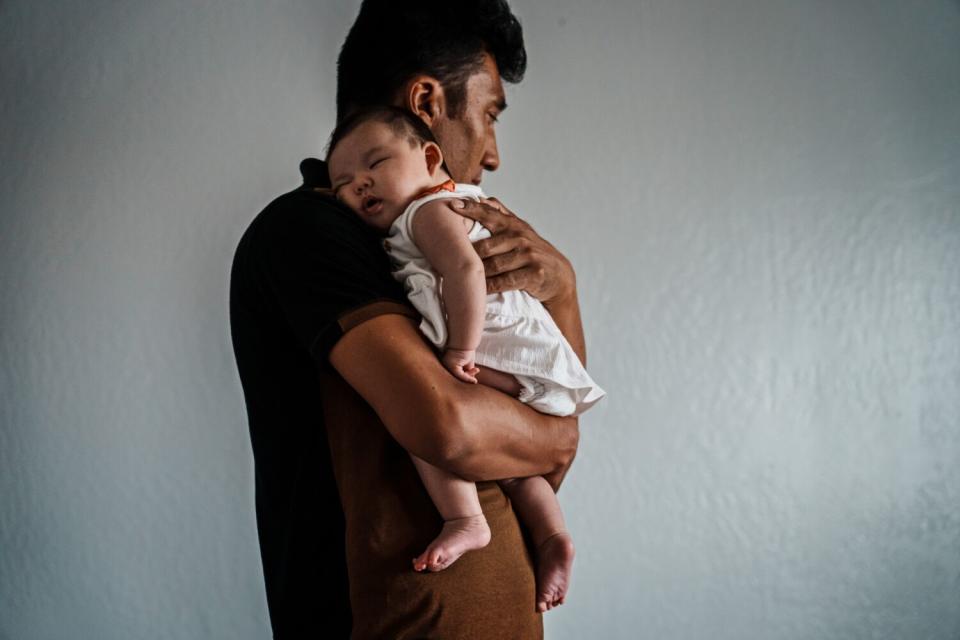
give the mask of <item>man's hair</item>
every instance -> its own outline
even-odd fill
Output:
[[[465,107],[466,81],[482,67],[484,53],[489,53],[496,61],[501,78],[507,82],[516,83],[522,81],[527,61],[521,26],[505,0],[365,0],[341,50],[338,60],[337,91],[337,121],[344,119],[355,109],[366,106],[391,103],[397,91],[411,78],[420,73],[434,77],[442,84],[452,118],[461,116]]]
[[[363,124],[371,121],[386,124],[397,137],[405,139],[411,146],[422,145],[428,142],[437,142],[431,131],[421,119],[405,109],[386,105],[377,105],[359,108],[353,111],[342,121],[338,124],[332,133],[327,148],[326,159],[328,163],[333,150],[344,138]]]

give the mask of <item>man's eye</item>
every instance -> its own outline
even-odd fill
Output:
[[[488,115],[493,123],[497,123],[498,121],[498,117],[493,113],[488,113]]]
[[[386,160],[388,158],[382,158],[373,162],[370,166],[371,169],[376,167],[378,165]]]

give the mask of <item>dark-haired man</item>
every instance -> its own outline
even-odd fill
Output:
[[[231,322],[235,352],[246,399],[256,468],[257,520],[274,637],[385,638],[542,638],[530,557],[510,505],[494,482],[479,482],[481,502],[493,533],[491,544],[438,574],[412,572],[410,561],[438,531],[439,519],[404,449],[472,481],[545,474],[557,488],[575,454],[578,437],[576,419],[545,416],[490,388],[460,383],[445,370],[418,331],[416,316],[393,277],[377,237],[355,216],[322,194],[327,172],[318,160],[303,162],[304,186],[273,201],[251,224],[238,245],[231,278]],[[452,176],[460,182],[480,183],[482,172],[499,166],[494,124],[506,105],[501,78],[519,82],[527,62],[519,24],[503,0],[405,2],[366,0],[348,36],[338,60],[338,119],[361,106],[386,103],[408,108],[429,126],[443,149]],[[573,271],[565,257],[496,201],[468,207],[464,212],[490,228],[494,236],[476,246],[485,263],[490,291],[524,288],[544,302],[582,360],[585,354]]]

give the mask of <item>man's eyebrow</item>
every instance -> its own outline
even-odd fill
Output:
[[[505,97],[500,97],[496,102],[494,106],[498,109],[498,111],[502,113],[508,106]]]

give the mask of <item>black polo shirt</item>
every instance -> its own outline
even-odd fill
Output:
[[[328,351],[343,332],[336,319],[343,313],[381,298],[405,304],[403,290],[390,275],[390,265],[376,235],[352,213],[312,188],[329,185],[324,164],[310,158],[301,163],[304,185],[272,201],[251,223],[237,246],[231,273],[230,316],[233,345],[246,402],[256,473],[256,512],[269,609],[275,636],[282,637],[312,626],[321,618],[331,638],[349,636],[350,617],[344,548],[344,520],[330,463],[318,383],[318,363],[326,363]]]
[[[494,536],[490,546],[462,557],[454,566],[434,575],[413,572],[411,563],[443,525],[407,453],[390,436],[376,414],[329,365],[328,351],[347,330],[385,312],[419,319],[394,277],[380,237],[354,214],[314,189],[329,185],[325,165],[315,159],[301,163],[305,185],[274,200],[253,220],[236,249],[231,276],[230,316],[234,350],[245,397],[255,464],[257,525],[274,638],[356,638],[542,638],[542,621],[534,609],[535,589],[532,562],[509,502],[495,483],[478,483],[478,495]]]

